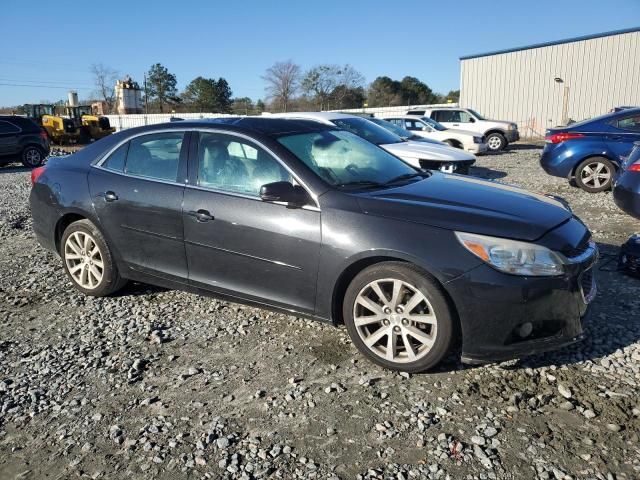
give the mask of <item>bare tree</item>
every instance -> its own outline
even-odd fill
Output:
[[[281,105],[282,110],[286,112],[292,99],[299,88],[300,82],[301,70],[299,66],[290,60],[283,62],[277,62],[265,71],[265,75],[261,77],[267,84],[265,89],[269,98]]]
[[[349,64],[342,66],[336,65],[324,64],[313,67],[306,72],[301,82],[301,87],[304,93],[313,99],[321,110],[330,108],[331,104],[341,104],[345,96],[355,89],[360,88],[364,85],[364,77]]]
[[[109,112],[113,111],[115,96],[115,86],[118,76],[118,72],[110,67],[100,63],[92,65],[90,70],[94,78],[94,83],[96,87],[96,96],[105,101],[108,107]]]

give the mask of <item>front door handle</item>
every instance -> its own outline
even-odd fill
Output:
[[[214,219],[214,218],[210,213],[210,212],[206,210],[200,209],[201,210],[194,211],[190,211],[187,213],[191,216],[194,216],[198,222],[207,222]]]
[[[104,193],[104,198],[106,202],[112,202],[118,200],[118,196],[112,191],[108,191]]]
[[[623,137],[620,135],[611,135],[610,134],[609,139],[614,140],[621,140]]]

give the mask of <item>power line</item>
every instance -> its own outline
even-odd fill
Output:
[[[30,83],[45,84],[49,85],[50,84],[55,85],[55,84],[67,86],[67,85],[71,85],[69,80],[63,81],[44,79],[37,79],[15,78],[0,77],[0,81],[6,82]],[[89,87],[89,85],[81,84],[80,87]]]
[[[27,84],[5,83],[0,83],[1,86],[25,87],[42,88],[63,89],[67,90],[71,89],[80,90],[91,90],[94,88],[84,87],[76,88],[78,87],[60,86],[45,85]]]

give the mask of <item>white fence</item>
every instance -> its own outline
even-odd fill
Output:
[[[170,113],[168,114],[140,114],[118,115],[105,115],[109,120],[111,126],[115,127],[116,131],[136,127],[169,122],[171,118],[190,119],[218,118],[225,117],[230,117],[235,115],[212,113]]]
[[[457,107],[458,103],[449,103],[445,104],[414,105],[382,107],[369,107],[353,109],[330,110],[334,112],[361,114],[371,114],[375,117],[379,117],[393,115],[402,115],[406,114],[408,110],[423,110],[427,108],[446,107]]]
[[[116,131],[136,127],[169,122],[171,118],[190,119],[233,117],[238,115],[214,113],[164,113],[162,114],[139,114],[117,115],[105,115],[109,120],[112,127],[115,127]],[[451,106],[458,106],[454,102],[447,104],[425,105],[417,105],[386,107],[372,107],[353,109],[332,110],[332,111],[359,114],[372,114],[377,117],[381,116],[403,114],[412,109],[422,109],[430,107]]]

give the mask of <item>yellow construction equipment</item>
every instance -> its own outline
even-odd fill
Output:
[[[48,135],[52,142],[60,144],[72,142],[78,142],[80,138],[80,129],[75,124],[73,120],[57,114],[55,106],[50,104],[25,104],[22,108],[23,113],[30,118],[46,129]]]
[[[57,107],[63,112],[64,116],[71,119],[80,131],[80,143],[87,143],[92,140],[97,140],[115,132],[115,128],[110,126],[109,118],[102,116],[94,115],[90,105],[72,106],[68,106]]]

